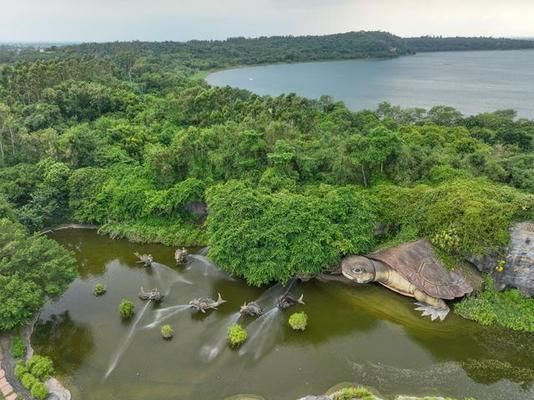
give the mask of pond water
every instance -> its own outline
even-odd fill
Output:
[[[510,51],[479,51],[424,53],[385,60],[360,60],[272,65],[232,69],[212,73],[207,78],[208,83],[219,86],[230,86],[247,89],[261,95],[276,95],[293,92],[308,98],[317,98],[324,94],[345,102],[351,110],[374,109],[383,101],[404,107],[418,107],[429,108],[436,105],[452,106],[467,114],[472,114],[503,109],[515,109],[521,117],[534,118],[534,50],[514,50]]]
[[[270,288],[253,288],[222,273],[203,255],[193,255],[185,266],[174,266],[173,248],[157,245],[141,245],[99,236],[91,230],[66,230],[53,233],[49,236],[75,252],[79,267],[79,276],[60,299],[48,303],[42,311],[32,339],[37,352],[52,356],[61,377],[72,391],[75,400],[154,400],[187,399],[218,400],[239,393],[255,393],[269,400],[293,400],[305,394],[317,394],[342,381],[354,382],[379,388],[385,396],[397,393],[472,396],[486,400],[534,398],[534,336],[485,328],[451,314],[444,322],[432,322],[419,316],[411,300],[373,284],[356,286],[342,283],[313,281],[295,284],[290,291],[297,295],[303,294],[306,304],[284,311],[271,311],[259,320],[246,319],[240,321],[249,328],[249,341],[239,350],[231,350],[225,343],[226,326],[236,319],[236,312],[244,302],[256,299],[268,310],[285,289],[277,286]],[[208,296],[216,298],[218,292],[228,301],[216,311],[203,314],[179,307],[195,297]],[[141,302],[136,298],[141,285],[146,288],[158,287],[169,296],[158,306]],[[301,308],[309,314],[309,325],[306,331],[297,334],[287,327],[287,317]],[[117,308],[122,297],[135,300],[137,314],[131,322],[121,322]],[[150,270],[137,264],[133,251],[152,254],[157,262]],[[175,331],[174,340],[163,341],[158,330],[162,323],[170,323]],[[108,291],[102,298],[92,295],[94,285],[100,282],[107,284]]]

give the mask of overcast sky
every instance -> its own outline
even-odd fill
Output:
[[[223,39],[228,37],[245,36],[323,34],[356,30],[385,30],[401,36],[437,35],[534,37],[534,0],[310,0],[0,0],[0,41],[69,41],[162,40]]]

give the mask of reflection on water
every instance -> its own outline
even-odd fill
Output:
[[[85,359],[94,349],[94,341],[89,324],[79,324],[72,320],[68,310],[64,312],[52,315],[46,319],[41,318],[38,322],[32,340],[39,344],[39,351],[48,354],[52,357],[58,373],[62,375],[69,373],[75,373]],[[56,349],[62,349],[59,354]]]
[[[59,371],[76,391],[76,400],[128,399],[135,400],[150,398],[155,400],[188,399],[218,400],[236,393],[256,393],[268,399],[294,399],[309,393],[321,393],[339,381],[351,381],[380,388],[384,395],[399,393],[436,394],[463,397],[468,395],[489,400],[505,398],[522,400],[532,399],[534,336],[484,328],[451,314],[445,321],[436,323],[420,317],[414,309],[412,300],[395,294],[375,285],[354,286],[337,282],[318,282],[296,283],[291,292],[297,294],[303,293],[306,303],[281,311],[275,308],[276,300],[287,290],[278,285],[268,288],[250,288],[238,280],[231,280],[204,257],[190,257],[186,267],[174,267],[174,249],[156,245],[141,245],[106,239],[90,231],[61,231],[50,236],[75,251],[80,265],[80,276],[59,300],[48,303],[43,310],[33,338],[36,350],[52,356]],[[219,291],[227,302],[216,311],[194,314],[187,306],[190,299],[202,296],[216,298]],[[226,328],[237,320],[248,329],[249,339],[239,351],[226,346]],[[156,306],[136,299],[140,286],[147,288],[158,287],[167,294],[163,302]],[[130,298],[136,305],[138,321],[123,324],[118,313],[118,305],[123,298]],[[291,313],[304,309],[310,317],[306,332],[294,332],[288,327],[287,319]],[[254,300],[258,301],[266,313],[260,318],[241,318],[237,312],[242,304]],[[152,254],[157,262],[153,269],[138,266],[133,251]],[[163,341],[158,330],[162,323],[169,323],[176,333],[172,341]],[[106,284],[108,291],[102,298],[92,295],[93,286],[99,282]],[[115,368],[106,380],[102,379],[116,358]]]

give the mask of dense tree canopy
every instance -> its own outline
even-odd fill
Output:
[[[0,330],[8,330],[18,326],[31,317],[42,305],[48,296],[53,297],[61,294],[75,277],[75,258],[58,244],[42,236],[30,236],[21,225],[6,218],[1,218],[0,226]]]

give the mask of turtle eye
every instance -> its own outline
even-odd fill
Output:
[[[352,271],[354,273],[361,273],[362,271],[362,269],[360,268],[353,268]]]

